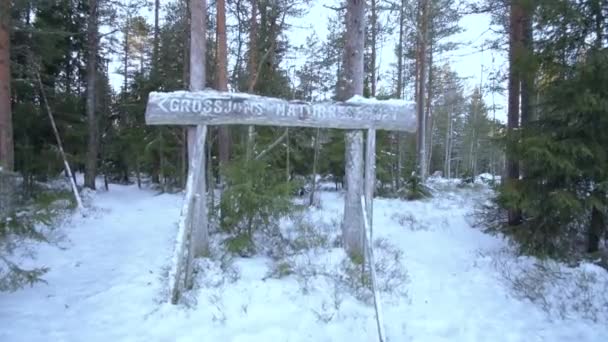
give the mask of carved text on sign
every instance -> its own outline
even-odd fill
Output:
[[[325,102],[311,103],[299,101],[288,101],[280,99],[234,93],[225,93],[213,91],[196,92],[151,93],[146,112],[146,120],[148,124],[196,125],[201,124],[212,125],[233,124],[289,126],[316,127],[350,129],[374,128],[379,129],[411,131],[415,130],[414,104],[402,102],[374,101],[368,102]]]

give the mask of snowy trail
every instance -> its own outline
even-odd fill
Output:
[[[313,287],[306,295],[295,278],[265,279],[269,268],[268,260],[263,258],[238,259],[236,263],[240,273],[239,281],[209,288],[204,287],[194,294],[195,306],[190,308],[163,303],[166,278],[162,278],[172,252],[181,201],[181,195],[156,195],[150,191],[141,191],[134,187],[112,186],[110,193],[100,192],[92,196],[95,209],[87,218],[74,217],[63,229],[68,239],[63,250],[53,246],[40,246],[35,264],[45,264],[52,269],[44,278],[49,282],[12,293],[0,293],[0,341],[261,341],[376,341],[374,309],[345,294],[337,312],[330,307],[334,288]],[[532,303],[514,298],[499,278],[490,256],[506,246],[504,241],[471,228],[468,218],[473,202],[482,195],[472,191],[441,191],[432,200],[410,202],[382,199],[375,200],[374,223],[374,238],[385,238],[404,252],[404,266],[410,278],[407,298],[383,296],[387,334],[391,342],[412,341],[507,341],[591,342],[608,341],[608,326],[577,319],[552,321],[545,313]],[[313,209],[310,215],[326,222],[335,222],[342,216],[342,196],[335,192],[322,192],[322,209]],[[327,324],[318,317],[323,311],[333,315]],[[343,254],[334,251],[322,257],[339,259]],[[220,277],[219,272],[206,277]]]
[[[104,336],[125,340],[129,340],[125,325],[141,320],[159,293],[159,274],[166,264],[168,252],[167,247],[172,242],[175,229],[174,222],[179,213],[180,200],[178,196],[168,195],[155,196],[151,191],[137,191],[135,187],[112,186],[108,193],[100,192],[94,196],[94,208],[86,218],[74,217],[66,228],[68,240],[60,243],[68,248],[63,250],[43,244],[38,251],[37,262],[51,268],[44,278],[49,284],[39,284],[12,294],[0,294],[0,341],[85,341]]]

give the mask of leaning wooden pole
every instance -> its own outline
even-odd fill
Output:
[[[379,342],[384,342],[385,340],[384,324],[383,319],[381,303],[377,280],[373,250],[370,233],[372,228],[369,224],[369,219],[367,215],[366,201],[363,195],[361,198],[362,209],[363,207],[362,214],[364,219],[365,229],[365,247],[367,259],[369,263],[372,283],[372,289],[374,296],[374,304],[376,316],[377,329]]]
[[[36,70],[36,79],[40,89],[40,93],[48,115],[57,143],[60,154],[63,160],[65,170],[68,175],[73,193],[79,210],[85,209],[80,196],[70,167],[65,153],[63,148],[62,141],[57,128],[46,94],[44,90],[39,71]]]

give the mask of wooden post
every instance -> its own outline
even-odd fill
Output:
[[[195,141],[202,141],[199,147],[200,151],[196,151],[196,147],[189,146],[189,151],[192,151],[197,158],[200,153],[200,159],[199,164],[203,166],[198,169],[198,172],[203,174],[202,177],[197,177],[197,182],[193,184],[197,196],[201,199],[196,202],[195,215],[192,221],[193,225],[190,244],[194,258],[208,254],[208,226],[207,207],[205,166],[205,150],[204,146],[206,138],[207,130],[206,126],[199,125],[197,128],[191,127],[188,131],[188,139],[189,143]],[[191,31],[190,38],[190,91],[202,91],[205,86],[205,77],[206,73],[205,66],[206,44],[206,0],[190,0]],[[198,134],[204,134],[200,138]],[[193,154],[189,158],[194,159]]]
[[[376,176],[375,172],[376,164],[376,129],[368,129],[367,138],[365,168],[365,186],[364,188],[366,201],[365,206],[367,217],[370,233],[370,239],[373,238],[373,199],[375,187]],[[371,244],[374,241],[370,241]]]
[[[181,292],[183,283],[181,281],[184,269],[188,270],[186,273],[185,281],[190,282],[188,277],[190,273],[189,268],[191,259],[187,254],[191,249],[186,249],[192,230],[196,227],[194,222],[198,214],[195,208],[199,207],[207,208],[203,205],[195,205],[195,202],[202,202],[194,200],[197,196],[195,184],[200,183],[200,178],[204,178],[204,145],[206,134],[206,126],[200,126],[197,128],[196,139],[193,143],[193,152],[190,161],[186,187],[186,193],[178,227],[178,231],[172,264],[169,274],[170,284],[170,302],[177,305]]]

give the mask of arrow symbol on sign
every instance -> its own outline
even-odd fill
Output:
[[[158,104],[158,105],[164,112],[168,112],[167,108],[164,105],[164,104],[167,100],[167,98],[163,98]]]

